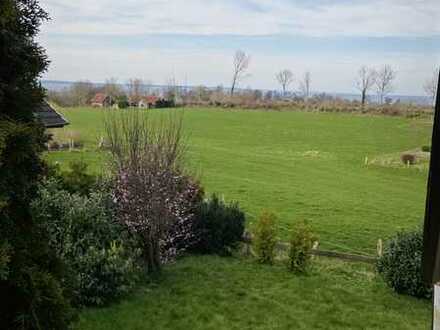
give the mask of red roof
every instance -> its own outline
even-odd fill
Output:
[[[155,104],[158,100],[159,98],[157,96],[153,95],[149,96],[147,96],[142,98],[143,101],[149,104]]]
[[[106,98],[107,98],[107,95],[103,93],[98,93],[92,98],[91,103],[97,103],[102,104],[104,103]]]

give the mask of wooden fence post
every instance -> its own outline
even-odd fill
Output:
[[[314,251],[318,250],[319,246],[319,241],[315,241],[312,246],[312,250]],[[315,253],[314,255],[312,252],[311,259],[314,259],[315,257]]]
[[[377,253],[378,257],[382,257],[383,253],[383,244],[382,239],[379,239],[377,243]]]

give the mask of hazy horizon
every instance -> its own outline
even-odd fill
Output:
[[[335,1],[320,0],[315,2],[278,0],[273,1],[253,0],[229,0],[204,2],[200,0],[174,1],[160,0],[150,1],[128,0],[122,3],[113,0],[77,1],[67,4],[61,0],[42,0],[41,4],[53,18],[43,26],[39,40],[46,49],[52,64],[42,79],[65,81],[87,80],[101,82],[113,76],[123,83],[133,76],[161,86],[172,77],[181,85],[229,86],[231,82],[232,60],[235,49],[242,49],[251,55],[250,76],[240,84],[240,88],[280,89],[274,77],[280,69],[290,69],[296,77],[292,90],[297,88],[298,80],[306,70],[312,74],[312,89],[329,93],[356,93],[354,82],[358,68],[363,65],[378,67],[389,63],[397,72],[394,95],[424,95],[423,85],[440,63],[440,1],[433,0],[419,1],[395,0],[362,2],[341,0]]]

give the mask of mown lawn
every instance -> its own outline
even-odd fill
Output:
[[[375,165],[365,166],[365,157],[373,159],[430,144],[431,120],[359,115],[292,112],[232,111],[217,109],[186,109],[184,116],[185,130],[189,137],[189,165],[199,177],[208,193],[218,192],[228,200],[238,200],[249,216],[249,226],[263,209],[269,209],[278,215],[280,222],[280,238],[286,239],[289,227],[295,222],[305,218],[319,235],[321,248],[357,253],[374,254],[377,239],[384,239],[403,229],[415,228],[421,224],[423,217],[427,171],[414,168],[395,168]],[[100,171],[106,155],[95,151],[99,138],[103,133],[103,110],[84,109],[60,109],[71,122],[66,130],[78,131],[87,148],[81,152],[53,152],[48,156],[50,160],[62,162],[63,167],[69,160],[81,158],[90,163],[92,170]],[[153,116],[175,110],[155,110]]]
[[[176,264],[165,267],[160,281],[141,286],[134,295],[110,307],[86,309],[81,315],[75,330],[115,330],[180,329],[184,330],[207,329],[347,329],[429,329],[431,310],[429,301],[395,294],[375,275],[371,266],[360,263],[356,264],[326,259],[320,259],[314,263],[313,268],[307,276],[296,276],[288,272],[284,266],[263,266],[249,260],[209,256],[197,257],[192,256],[179,260]]]

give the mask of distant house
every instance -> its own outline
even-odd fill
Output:
[[[138,103],[138,107],[143,108],[154,108],[159,100],[159,99],[157,96],[153,95],[151,96],[142,97]]]
[[[42,122],[45,128],[60,128],[65,126],[69,124],[69,123],[65,118],[46,102],[45,101],[33,111],[35,117],[41,122]]]
[[[98,93],[91,99],[90,104],[94,107],[108,107],[112,105],[113,104],[111,96],[108,95],[103,93]]]

